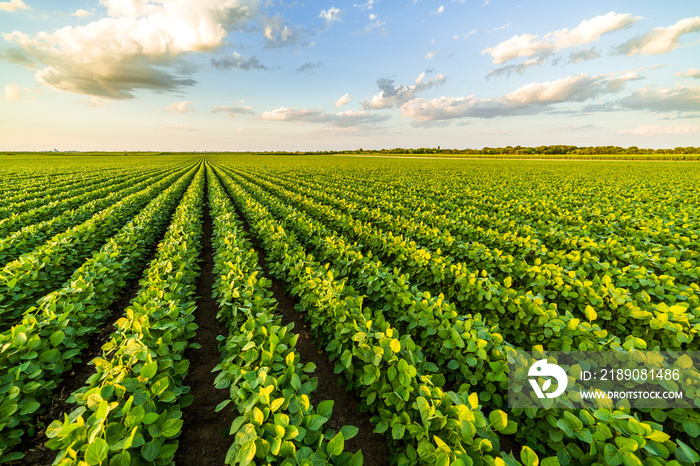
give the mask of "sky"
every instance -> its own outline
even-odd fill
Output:
[[[560,144],[583,146],[609,145],[659,148],[700,145],[700,9],[697,0],[642,1],[590,0],[583,2],[486,0],[330,1],[182,0],[0,0],[0,150],[250,151],[375,149],[405,147],[471,148]]]

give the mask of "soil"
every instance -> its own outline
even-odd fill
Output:
[[[224,389],[216,389],[214,385],[216,374],[211,372],[220,360],[217,336],[229,334],[227,330],[216,318],[218,305],[212,294],[215,281],[213,248],[212,244],[213,224],[208,203],[205,196],[204,220],[200,272],[196,290],[198,298],[195,313],[195,322],[199,327],[193,342],[202,345],[200,349],[187,348],[184,357],[191,362],[185,381],[190,385],[190,393],[194,398],[191,405],[183,409],[183,418],[184,422],[175,459],[175,464],[206,466],[224,464],[227,451],[233,441],[227,436],[233,418],[226,414],[226,410],[216,413],[215,406],[229,398],[229,391]]]
[[[271,288],[274,297],[278,302],[277,312],[281,315],[283,325],[294,323],[294,332],[299,335],[296,346],[301,358],[302,363],[313,362],[316,366],[313,376],[318,378],[318,387],[310,396],[311,403],[315,406],[325,400],[334,400],[333,414],[325,427],[338,431],[343,425],[351,425],[359,428],[358,434],[353,438],[345,442],[344,450],[353,453],[361,449],[363,456],[363,464],[367,466],[385,466],[390,464],[390,452],[384,436],[373,432],[374,428],[370,422],[371,414],[367,412],[361,412],[357,409],[361,402],[354,393],[344,388],[344,379],[334,372],[334,363],[330,361],[326,352],[313,341],[308,324],[301,313],[296,310],[297,301],[287,294],[284,284],[269,273],[264,253],[243,216],[239,216],[243,221],[245,230],[258,254],[258,260],[265,276],[272,281]]]

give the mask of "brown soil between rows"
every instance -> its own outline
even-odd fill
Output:
[[[329,360],[327,353],[313,341],[308,324],[301,313],[295,307],[297,301],[288,295],[283,282],[275,278],[269,271],[264,253],[251,231],[250,226],[242,215],[238,215],[244,222],[244,229],[258,254],[258,260],[265,276],[272,281],[271,290],[278,303],[277,311],[282,317],[282,324],[294,323],[294,332],[299,335],[296,347],[303,363],[313,362],[316,366],[313,376],[318,378],[318,387],[309,397],[314,406],[325,400],[334,400],[333,414],[326,426],[337,431],[344,425],[352,425],[359,428],[358,434],[353,438],[345,442],[345,451],[354,452],[361,450],[363,455],[363,464],[369,466],[385,466],[390,464],[390,452],[384,436],[373,432],[374,428],[370,422],[371,415],[367,412],[361,412],[357,409],[361,402],[354,393],[345,389],[343,379],[334,372],[334,363]]]
[[[232,440],[228,435],[230,425],[233,420],[226,410],[215,412],[216,406],[229,398],[229,391],[225,389],[216,389],[214,384],[217,373],[213,373],[212,369],[219,363],[221,355],[218,348],[217,336],[229,334],[226,328],[217,318],[218,304],[212,296],[215,281],[214,266],[214,255],[212,242],[213,226],[207,196],[205,200],[203,216],[203,231],[200,272],[196,288],[197,297],[195,314],[195,322],[198,326],[193,342],[200,345],[201,349],[187,348],[184,357],[190,361],[189,370],[184,382],[190,386],[190,393],[194,398],[191,405],[183,409],[183,427],[179,439],[179,446],[174,459],[176,464],[204,466],[223,465]]]

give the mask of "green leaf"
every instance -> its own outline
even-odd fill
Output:
[[[169,379],[168,377],[164,377],[156,381],[152,386],[152,393],[157,396],[161,394],[168,388],[169,384]]]
[[[349,440],[355,437],[359,431],[359,428],[356,427],[351,425],[347,425],[349,426],[345,426],[341,427],[340,432],[342,433],[345,440]]]
[[[558,457],[547,457],[542,460],[541,465],[542,466],[561,466],[561,462],[560,464]]]
[[[337,433],[333,438],[328,444],[327,449],[327,453],[330,455],[339,455],[343,452],[344,446],[344,438],[342,433]]]
[[[405,426],[402,424],[398,424],[392,427],[392,438],[396,440],[399,440],[403,438],[405,431]]]
[[[141,452],[142,457],[148,461],[154,461],[158,456],[160,452],[160,446],[157,440],[153,440],[142,445]]]
[[[53,346],[57,346],[63,341],[65,337],[65,333],[60,330],[58,330],[52,334],[49,338],[51,343]]]
[[[520,454],[521,460],[524,466],[539,466],[539,459],[536,453],[532,449],[527,446],[523,446]]]
[[[329,419],[331,417],[334,404],[334,400],[326,400],[318,404],[317,409],[318,410],[316,410],[319,415]]]
[[[162,429],[162,435],[167,438],[171,438],[176,436],[180,431],[182,427],[184,421],[181,419],[169,419],[164,422]]]
[[[46,436],[49,438],[53,438],[60,433],[63,428],[63,424],[60,420],[55,420],[47,427],[46,432]]]
[[[92,443],[89,444],[85,453],[85,460],[89,466],[98,465],[107,458],[109,447],[108,443],[102,438],[99,437],[94,439]]]
[[[239,449],[238,454],[236,458],[240,465],[241,466],[246,466],[255,458],[256,449],[255,440],[246,443]]]
[[[500,410],[494,410],[489,413],[489,421],[493,428],[499,431],[505,429],[508,423],[507,414]]]
[[[677,438],[676,441],[680,448],[676,449],[675,455],[677,460],[683,462],[688,462],[695,463],[700,462],[700,456],[689,446]]]
[[[624,459],[623,454],[614,446],[610,444],[606,444],[604,450],[604,456],[606,461],[609,466],[616,466],[622,464]]]
[[[34,412],[41,407],[40,403],[36,401],[31,401],[22,407],[20,414],[24,415],[25,414],[30,414]]]
[[[141,367],[140,374],[142,377],[147,378],[151,378],[157,373],[158,367],[157,362],[153,361],[153,362],[145,364]]]

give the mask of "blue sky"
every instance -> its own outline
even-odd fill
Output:
[[[239,0],[128,0],[70,1],[0,0],[0,150],[327,150],[407,147],[480,148],[486,146],[563,144],[655,147],[700,146],[700,19],[697,1],[589,1],[585,2],[480,0],[327,2],[294,2]]]

